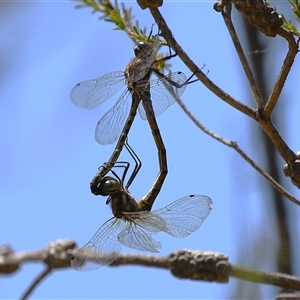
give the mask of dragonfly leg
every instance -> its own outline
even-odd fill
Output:
[[[131,156],[135,162],[135,166],[133,171],[126,185],[126,189],[128,189],[131,184],[139,171],[142,165],[141,161],[135,152],[128,143],[128,137],[125,142],[125,146]],[[125,177],[124,178],[125,180]]]

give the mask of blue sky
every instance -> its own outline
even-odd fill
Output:
[[[133,45],[124,32],[112,30],[113,24],[98,20],[98,14],[91,14],[91,9],[74,9],[75,3],[66,1],[0,2],[0,70],[0,128],[1,202],[0,221],[1,227],[0,244],[8,244],[17,252],[43,249],[50,241],[62,238],[72,238],[82,247],[102,224],[111,217],[111,212],[105,204],[105,199],[90,194],[89,183],[100,165],[107,160],[114,149],[114,145],[101,146],[94,140],[94,130],[99,119],[117,101],[117,95],[92,111],[81,109],[72,104],[69,97],[71,89],[80,81],[92,79],[113,71],[122,71],[133,57]],[[266,247],[276,247],[273,229],[273,219],[269,215],[265,191],[270,185],[232,150],[216,142],[198,130],[175,103],[157,119],[167,149],[169,173],[162,189],[154,205],[154,209],[164,206],[188,194],[206,194],[214,200],[212,212],[198,231],[185,239],[176,239],[165,234],[158,234],[157,239],[162,242],[161,256],[183,248],[220,252],[229,255],[231,262],[251,266],[254,260],[261,269],[273,271],[272,260],[263,249],[244,246],[266,241]],[[171,298],[225,298],[237,287],[237,280],[232,280],[227,284],[208,283],[176,279],[168,271],[139,267],[127,266],[116,268],[104,267],[97,271],[81,273],[71,269],[55,271],[36,289],[31,298]],[[249,88],[220,15],[212,9],[213,2],[196,1],[187,3],[166,1],[161,11],[179,43],[200,67],[204,64],[212,80],[234,97],[253,106],[253,101],[248,95]],[[248,135],[252,122],[218,99],[199,82],[187,87],[181,98],[203,124],[225,138],[234,140],[257,161],[259,157],[259,140]],[[159,170],[156,149],[148,124],[137,116],[130,132],[130,144],[143,162],[142,169],[129,190],[138,200],[150,189]],[[13,276],[0,278],[1,298],[18,298],[33,279],[44,267],[40,264],[26,264]],[[298,77],[299,64],[297,60],[284,90],[288,118],[286,128],[300,128],[296,117],[300,107],[292,91]],[[269,79],[274,81],[287,47],[281,39],[272,39],[272,44],[267,51],[268,59],[272,58],[271,47],[283,47],[283,51],[270,68]],[[144,27],[150,28],[154,21],[148,11],[143,11],[132,1],[125,4],[133,7],[133,13]],[[292,150],[299,151],[299,141],[291,129],[284,137]],[[171,61],[173,71],[182,71],[189,77],[190,72],[177,57]],[[274,295],[272,289],[250,283],[249,290],[259,288],[265,297]],[[284,178],[286,187],[299,198],[300,193]],[[299,241],[296,236],[300,229],[295,226],[294,233],[295,245],[299,250]],[[291,204],[295,221],[299,216],[298,210]],[[122,160],[128,160],[128,155],[124,151],[121,155]],[[137,251],[123,247],[122,253]]]

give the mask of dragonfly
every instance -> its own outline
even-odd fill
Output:
[[[159,192],[166,177],[168,171],[167,167],[166,150],[155,117],[161,114],[171,105],[176,101],[172,94],[175,93],[180,97],[185,89],[187,84],[195,82],[190,80],[194,75],[187,79],[184,73],[180,72],[176,72],[165,75],[158,72],[153,66],[156,62],[156,56],[160,45],[161,44],[157,34],[152,42],[140,42],[136,44],[134,51],[136,56],[134,60],[126,67],[125,71],[115,72],[110,73],[93,80],[84,81],[76,85],[71,92],[71,99],[73,103],[82,108],[93,109],[108,99],[123,87],[127,86],[113,107],[105,113],[96,126],[95,135],[96,140],[102,145],[114,143],[118,139],[115,149],[110,158],[107,164],[108,168],[100,168],[90,183],[90,187],[93,194],[99,195],[98,190],[101,179],[106,175],[117,160],[123,148],[126,137],[127,137],[136,114],[138,110],[142,119],[148,120],[158,151],[160,171],[153,186],[152,193],[148,206],[150,210],[154,200]],[[151,72],[155,72],[160,78],[154,80],[150,80]],[[161,59],[162,60],[169,59],[176,54],[170,55]],[[132,101],[127,100],[131,95]]]
[[[125,140],[125,146],[128,151],[135,162],[135,167],[126,185],[124,186],[125,177],[130,165],[128,162],[117,162],[114,167],[123,167],[124,171],[121,179],[111,167],[110,171],[113,176],[107,176],[103,177],[100,185],[100,192],[102,196],[109,196],[106,203],[110,204],[114,216],[102,225],[88,243],[78,250],[73,256],[71,260],[71,265],[75,270],[82,271],[88,271],[97,269],[110,264],[117,259],[123,245],[137,250],[146,251],[157,253],[161,247],[161,243],[153,238],[152,235],[159,232],[164,232],[174,237],[181,238],[188,236],[199,228],[211,211],[212,200],[208,196],[202,195],[189,195],[179,199],[168,205],[162,208],[151,211],[144,211],[140,201],[136,201],[127,189],[133,181],[141,166],[141,161]]]

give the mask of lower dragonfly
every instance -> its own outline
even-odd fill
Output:
[[[155,117],[163,112],[176,101],[172,94],[175,93],[179,96],[184,92],[186,85],[195,81],[190,81],[193,75],[187,79],[183,72],[176,72],[166,75],[160,74],[153,66],[160,43],[157,35],[153,42],[139,42],[135,47],[136,58],[127,66],[125,72],[112,72],[96,79],[82,82],[76,85],[71,92],[71,99],[77,106],[89,109],[95,108],[116,93],[122,86],[127,85],[127,87],[121,95],[114,106],[101,118],[97,125],[95,135],[97,141],[102,144],[109,144],[115,142],[119,136],[116,147],[107,164],[107,168],[101,168],[93,178],[90,185],[92,193],[99,195],[98,190],[101,180],[115,164],[122,150],[123,146],[136,114],[137,109],[142,119],[148,120],[158,150],[160,170],[156,181],[153,186],[153,191],[149,199],[145,201],[150,211],[155,198],[160,190],[168,171],[167,167],[166,152]],[[149,80],[153,71],[158,74],[161,78],[154,80]],[[175,55],[170,55],[161,59],[162,60],[169,59]],[[132,95],[132,102],[126,100]]]
[[[141,166],[141,162],[131,147],[125,141],[125,146],[135,162],[135,167],[125,187],[124,186],[125,177],[130,165],[128,162],[117,162],[115,167],[124,167],[124,171],[121,178],[111,168],[110,171],[115,177],[109,176],[103,177],[99,189],[102,196],[109,196],[106,203],[110,203],[114,217],[105,222],[98,230],[89,242],[75,253],[71,260],[71,265],[75,270],[82,271],[94,270],[104,266],[108,265],[118,258],[122,245],[142,251],[158,252],[161,247],[161,242],[155,240],[151,235],[160,232],[164,232],[174,237],[181,238],[188,236],[200,227],[211,211],[212,200],[208,196],[200,195],[192,195],[186,196],[162,208],[151,211],[143,211],[140,206],[140,201],[136,202],[128,190],[128,188],[137,174]]]

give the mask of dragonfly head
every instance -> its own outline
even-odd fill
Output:
[[[113,177],[107,176],[103,178],[102,179],[98,185],[97,188],[97,194],[103,196],[108,196],[119,191],[121,186],[119,181]]]
[[[134,47],[134,52],[136,57],[140,56],[141,55],[142,55],[151,44],[147,42],[141,41],[139,41],[139,43],[138,41]]]

